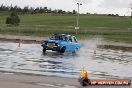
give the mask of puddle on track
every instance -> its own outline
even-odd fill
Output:
[[[42,53],[42,46],[41,48],[40,44],[22,44],[21,47],[16,47],[19,45],[16,43],[0,43],[0,71],[14,72],[29,73],[33,74],[50,75],[60,76],[67,77],[79,77],[81,73],[82,72],[80,72],[83,65],[87,71],[88,69],[89,73],[89,77],[92,79],[108,79],[106,78],[113,79],[132,79],[132,52],[130,51],[126,51],[109,49],[105,49],[97,48],[97,45],[103,43],[99,40],[84,40],[86,41],[81,41],[82,45],[82,48],[75,54],[70,53],[66,53],[63,55],[58,54],[60,53],[49,51],[45,54]],[[96,56],[94,53],[94,49],[96,49]]]

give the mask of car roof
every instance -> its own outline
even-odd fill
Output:
[[[68,34],[55,34],[53,35],[60,36],[65,36],[72,37],[76,37]]]

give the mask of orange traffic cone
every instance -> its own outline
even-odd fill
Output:
[[[96,49],[94,49],[94,55],[96,55]]]
[[[85,72],[85,77],[88,78],[88,71]]]
[[[18,47],[21,47],[21,39],[18,44]]]

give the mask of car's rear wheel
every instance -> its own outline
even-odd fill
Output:
[[[46,52],[46,48],[43,48],[43,52]]]
[[[75,53],[74,54],[76,53],[78,49],[76,49],[71,53]]]
[[[65,53],[66,49],[66,47],[62,47],[60,51],[60,53]]]

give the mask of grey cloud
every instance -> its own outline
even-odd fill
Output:
[[[46,6],[53,9],[62,9],[68,11],[72,11],[74,8],[76,11],[77,7],[76,3],[78,2],[83,4],[80,8],[80,12],[82,13],[86,12],[84,13],[88,12],[95,13],[93,12],[106,13],[114,13],[125,14],[125,10],[126,12],[128,7],[129,7],[129,3],[132,2],[132,0],[0,0],[0,4],[3,4],[1,3],[8,5],[17,5],[22,7],[27,6],[35,7],[40,6]]]
[[[131,1],[132,0],[104,0],[100,5],[100,7],[104,7],[103,8],[105,7],[108,8],[106,7],[111,8],[109,7],[114,8],[118,8],[119,9],[124,8],[128,8]]]
[[[86,4],[92,2],[92,0],[72,0],[77,3],[78,2],[84,4]]]
[[[30,6],[35,7],[40,6],[46,1],[40,0],[0,0],[0,4],[11,5],[12,3],[13,7],[15,5],[21,6],[19,7]]]

